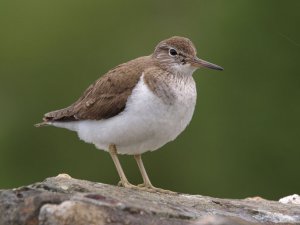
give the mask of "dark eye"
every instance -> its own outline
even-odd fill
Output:
[[[169,53],[172,57],[173,56],[177,55],[177,51],[176,50],[171,48],[169,51]]]

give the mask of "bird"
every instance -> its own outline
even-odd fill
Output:
[[[77,132],[80,139],[88,143],[94,144],[96,148],[106,151],[110,154],[120,178],[119,185],[127,188],[140,189],[152,192],[168,193],[173,192],[153,186],[146,172],[141,155],[146,152],[156,150],[177,138],[179,134],[183,132],[190,122],[194,113],[197,95],[196,85],[192,75],[198,69],[204,67],[216,70],[224,70],[220,66],[198,58],[196,48],[190,39],[178,36],[173,36],[158,43],[152,54],[140,57],[119,65],[110,70],[88,87],[77,101],[65,108],[49,112],[44,115],[43,122],[34,125],[38,127],[49,125]],[[123,170],[118,157],[119,154],[133,155],[136,161],[144,183],[135,186],[129,182]]]

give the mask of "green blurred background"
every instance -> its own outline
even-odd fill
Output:
[[[53,0],[49,1],[31,0],[0,0],[0,103],[0,188],[10,188],[28,184],[61,173],[67,173],[76,178],[113,184],[118,183],[118,177],[109,155],[89,144],[79,141],[75,133],[66,130],[51,127],[38,129],[33,127],[34,123],[40,122],[43,114],[48,111],[64,107],[76,100],[87,86],[112,67],[139,56],[150,54],[158,42],[173,35],[185,36],[191,39],[197,47],[199,57],[223,66],[226,70],[222,72],[203,69],[194,74],[198,89],[197,107],[191,124],[179,138],[163,147],[160,151],[144,154],[144,161],[153,184],[160,187],[177,191],[218,197],[239,198],[258,195],[270,199],[277,199],[283,196],[300,192],[300,70],[299,66],[300,52],[300,1],[223,0],[179,1],[105,1]],[[142,182],[133,157],[123,156],[121,160],[127,175],[133,183]]]

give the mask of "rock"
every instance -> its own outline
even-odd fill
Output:
[[[111,224],[126,224],[130,225],[153,224],[167,225],[172,224],[177,225],[181,224],[214,225],[275,225],[300,224],[300,206],[292,204],[284,204],[274,201],[270,201],[257,197],[240,200],[228,199],[220,199],[198,195],[150,193],[145,191],[135,190],[104,184],[74,179],[68,175],[64,174],[56,177],[48,178],[42,182],[33,184],[28,186],[10,190],[0,190],[0,225],[17,224],[36,225],[34,224],[49,225],[79,225],[94,224],[98,225]]]
[[[278,201],[285,204],[287,204],[291,203],[292,204],[296,204],[300,205],[300,196],[296,194],[288,196],[287,196],[283,198],[282,198]]]

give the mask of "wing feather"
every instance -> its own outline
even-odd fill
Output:
[[[146,65],[148,65],[151,60],[149,56],[141,57],[124,64],[118,66],[111,70],[88,87],[81,97],[73,104],[66,108],[46,113],[43,119],[44,122],[59,121],[67,121],[90,120],[98,120],[110,118],[120,113],[125,109],[127,100],[133,89],[138,82],[144,70]]]

